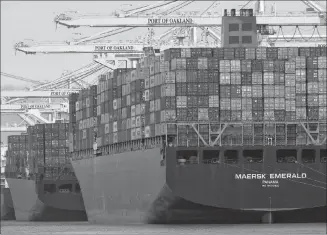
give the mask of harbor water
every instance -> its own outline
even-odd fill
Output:
[[[308,234],[312,235],[319,234],[326,234],[326,223],[306,224],[274,224],[240,225],[160,225],[141,225],[119,226],[110,226],[90,224],[85,222],[68,223],[60,223],[44,222],[40,223],[36,222],[27,222],[1,221],[1,234],[8,235],[22,235],[26,234],[43,235],[51,234],[66,235],[138,235],[150,235],[163,234],[178,235],[183,234],[188,235],[199,234],[230,235],[254,235],[258,234],[263,235],[284,235],[297,234],[295,235]]]

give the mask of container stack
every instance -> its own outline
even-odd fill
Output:
[[[52,124],[37,124],[33,126],[28,127],[29,156],[29,161],[30,173],[44,173],[44,176],[47,178],[57,177],[59,172],[61,171],[61,168],[70,162],[70,154],[68,150],[68,123],[56,123]]]
[[[259,145],[266,144],[270,141],[279,145],[287,144],[291,145],[307,143],[307,135],[299,122],[319,122],[326,119],[326,48],[172,48],[161,52],[161,56],[149,55],[140,60],[136,69],[119,69],[109,74],[103,75],[97,89],[97,121],[97,137],[98,146],[102,146],[134,140],[178,133],[178,144],[184,146],[195,146],[202,143],[193,127],[185,125],[179,125],[177,129],[172,123],[193,123],[205,141],[209,142],[209,133],[218,132],[222,123],[234,123],[234,132],[227,131],[221,135],[222,144],[251,144]],[[75,149],[80,150],[91,149],[94,140],[91,133],[81,134],[80,130],[90,128],[94,133],[94,128],[87,124],[83,124],[89,116],[80,114],[86,105],[89,90],[78,97],[79,108],[76,104],[76,122],[79,122],[79,129],[76,133],[76,140]],[[243,124],[243,137],[241,130],[236,128],[237,124]],[[326,131],[324,127],[318,131]],[[86,141],[91,139],[90,144]]]
[[[12,174],[11,177],[16,177],[20,174],[23,178],[26,174],[26,170],[25,168],[27,164],[28,148],[28,144],[27,135],[11,135],[13,136],[8,136],[8,146],[7,155],[8,159],[7,160],[7,164],[9,165],[9,169]]]
[[[74,117],[74,109],[69,112],[71,112],[70,116],[73,118],[70,121],[70,126],[74,131],[76,128],[75,136],[72,143],[74,151],[78,151],[92,148],[94,140],[94,127],[96,122],[97,104],[97,86],[95,85],[90,87],[90,89],[85,89],[80,91],[79,94],[75,94],[71,95],[72,106],[75,100],[75,106],[76,114]]]

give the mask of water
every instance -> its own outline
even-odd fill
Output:
[[[180,225],[176,226],[172,225],[142,225],[120,226],[111,226],[97,225],[85,223],[73,223],[69,222],[65,223],[42,222],[38,223],[34,222],[1,221],[1,234],[8,235],[22,235],[26,234],[41,235],[46,235],[50,234],[55,235],[131,235],[154,235],[158,234],[181,235],[196,235],[200,234],[211,235],[254,235],[258,234],[263,235],[287,235],[294,234],[299,235],[304,234],[309,235],[322,234],[326,234],[326,223],[308,224],[279,224],[237,225]]]

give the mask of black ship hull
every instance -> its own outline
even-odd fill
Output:
[[[9,188],[2,188],[1,191],[1,220],[15,220],[15,215],[14,211],[13,202],[11,197],[11,193]]]
[[[114,224],[121,223],[125,224],[132,223],[256,223],[272,221],[271,216],[275,222],[322,222],[326,220],[326,165],[318,162],[311,164],[293,163],[277,164],[275,153],[278,148],[274,147],[261,148],[264,152],[264,162],[251,164],[241,160],[236,164],[230,164],[222,162],[215,162],[215,164],[203,164],[201,158],[198,164],[177,165],[176,154],[179,149],[167,148],[166,166],[160,165],[161,159],[160,148],[123,153],[73,161],[74,170],[80,183],[85,206],[89,221],[99,223]],[[264,173],[267,179],[259,178]],[[223,147],[217,150],[224,151]]]
[[[55,194],[53,195],[38,194],[38,191],[40,188],[40,184],[37,184],[37,188],[34,180],[21,179],[17,179],[7,178],[8,184],[11,190],[16,218],[17,221],[86,221],[85,211],[83,211],[83,204],[76,210],[69,210],[71,205],[69,203],[72,201],[66,198],[68,197],[61,197]],[[55,207],[60,203],[61,207]]]

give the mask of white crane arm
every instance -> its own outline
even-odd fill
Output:
[[[302,0],[303,3],[307,5],[307,6],[315,9],[317,11],[315,12],[322,13],[326,13],[326,6],[325,8],[318,3],[314,1],[310,0]]]
[[[9,74],[2,72],[1,71],[1,75],[7,77],[23,81],[28,82],[35,84],[41,84],[43,83],[35,80],[29,79],[22,77],[10,74]]]
[[[1,126],[1,132],[25,132],[27,131],[27,127],[26,126],[12,127],[5,127]]]
[[[23,104],[14,104],[10,105],[6,104],[1,104],[0,108],[2,113],[11,112],[24,112],[28,109],[37,109],[41,112],[58,111],[63,111],[67,110],[67,104],[63,103],[61,104],[53,103],[25,103]]]
[[[25,98],[37,98],[41,97],[56,98],[68,98],[70,93],[78,92],[78,90],[74,90],[70,89],[71,90],[67,90],[49,91],[18,91],[20,90],[14,91],[1,91],[1,96],[4,97],[12,97],[16,98],[20,97]]]
[[[159,16],[155,18],[153,17],[121,18],[110,18],[100,19],[96,18],[90,19],[86,19],[64,20],[57,22],[60,24],[71,27],[85,26],[92,27],[123,27],[128,25],[130,27],[183,27],[187,26],[192,27],[199,27],[203,26],[212,27],[220,27],[222,22],[222,17],[195,16],[189,17],[174,16],[164,17]],[[257,25],[284,26],[304,26],[327,25],[319,16],[314,15],[286,16],[267,16],[261,15],[257,17]]]
[[[143,53],[143,45],[127,44],[97,43],[98,44],[70,45],[50,45],[34,46],[26,47],[28,46],[21,47],[17,47],[16,50],[26,53],[82,53]]]

